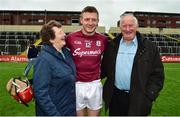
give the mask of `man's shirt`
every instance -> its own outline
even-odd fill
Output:
[[[116,62],[115,80],[115,85],[118,89],[125,90],[130,90],[131,75],[134,59],[134,57],[136,53],[138,45],[136,36],[129,44],[125,43],[124,39],[123,38],[121,39],[118,51]]]

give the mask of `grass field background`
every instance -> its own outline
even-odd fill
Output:
[[[154,104],[153,107],[151,114],[151,115],[162,116],[180,116],[180,63],[166,63],[164,64],[165,70],[165,82],[163,90],[162,90],[160,95]],[[31,116],[35,115],[34,104],[34,102],[29,103],[29,107],[25,107],[24,105],[18,103],[13,99],[10,96],[6,90],[6,85],[8,81],[11,77],[14,77],[23,76],[23,71],[26,65],[26,63],[10,63],[0,62],[0,87],[1,85],[0,92],[0,116]],[[32,76],[32,69],[28,77],[31,78]],[[105,115],[104,110],[103,112],[102,110],[101,115]]]

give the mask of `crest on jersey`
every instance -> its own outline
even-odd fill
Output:
[[[96,41],[96,46],[101,46],[101,41]]]

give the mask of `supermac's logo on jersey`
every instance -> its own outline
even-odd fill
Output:
[[[101,46],[101,41],[96,41],[96,46]]]
[[[76,49],[75,49],[72,55],[75,56],[80,56],[78,57],[87,56],[97,56],[101,54],[101,50],[100,49],[87,51],[85,50],[86,51],[82,50],[80,49],[82,48],[78,48]]]

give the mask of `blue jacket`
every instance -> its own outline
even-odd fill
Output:
[[[65,56],[64,60],[63,57],[53,46],[44,45],[40,54],[38,57],[34,67],[33,84],[33,88],[35,96],[36,106],[36,115],[39,116],[75,116],[76,114],[76,109],[75,90],[75,81],[76,73],[75,66],[70,53],[67,49],[68,48],[63,48],[63,52]]]

